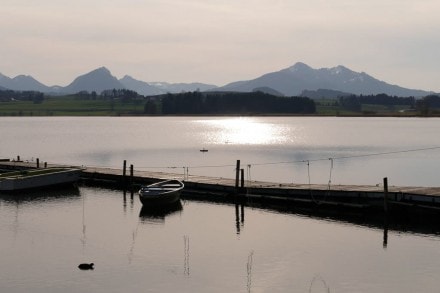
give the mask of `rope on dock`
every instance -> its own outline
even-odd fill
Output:
[[[394,151],[373,153],[356,155],[346,156],[339,156],[304,160],[286,161],[271,162],[259,163],[251,163],[247,164],[249,171],[251,166],[279,165],[286,164],[301,164],[313,162],[325,161],[330,160],[331,162],[331,169],[333,168],[333,164],[335,160],[351,159],[367,157],[388,155],[405,153],[427,151],[440,149],[440,146],[433,147],[423,148],[404,150]],[[170,166],[136,166],[137,169],[185,169],[184,173],[188,174],[189,169],[217,168],[235,168],[235,164],[225,164],[221,165],[202,165]],[[98,166],[101,167],[115,167],[113,166]],[[331,179],[331,174],[330,175],[330,181]]]
[[[346,156],[333,157],[310,159],[306,160],[284,161],[275,162],[257,163],[253,163],[247,164],[248,174],[248,181],[252,180],[250,174],[251,166],[279,165],[284,164],[302,164],[307,163],[308,167],[309,185],[310,183],[310,162],[316,162],[330,160],[331,164],[330,171],[328,186],[328,190],[330,190],[332,177],[333,168],[333,164],[335,160],[340,160],[360,158],[376,156],[380,156],[396,154],[400,154],[414,152],[418,152],[436,150],[440,149],[440,146],[433,146],[435,147],[430,147],[414,149],[393,151],[373,153],[356,155]],[[189,169],[217,168],[234,168],[234,171],[236,166],[233,164],[224,164],[222,165],[201,165],[173,166],[136,166],[137,169],[178,169],[183,170],[184,178],[189,178]],[[90,168],[116,168],[118,167],[112,166],[87,166]],[[30,160],[33,161],[33,158]]]
[[[344,156],[336,157],[311,159],[307,160],[285,161],[274,162],[262,163],[255,163],[251,165],[258,166],[266,165],[287,164],[304,163],[309,162],[313,162],[331,160],[336,160],[347,159],[358,158],[376,156],[387,155],[413,152],[426,151],[440,149],[440,146],[435,147],[423,148],[407,150],[393,151],[387,152],[373,153],[360,155]]]
[[[271,162],[259,163],[251,163],[247,165],[249,170],[251,166],[277,165],[285,164],[298,164],[323,161],[331,160],[331,168],[333,168],[333,164],[335,160],[351,159],[367,157],[388,155],[415,152],[427,151],[440,149],[440,145],[435,147],[421,148],[415,149],[394,151],[373,153],[357,155],[345,156],[339,156],[304,160],[286,161]],[[176,169],[189,168],[193,169],[208,168],[225,168],[230,167],[234,168],[236,166],[233,164],[226,164],[222,165],[213,165],[175,166],[137,166],[138,169]]]

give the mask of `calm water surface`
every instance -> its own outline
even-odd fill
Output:
[[[238,117],[79,117],[0,117],[0,157],[13,158],[18,155],[27,160],[34,160],[38,157],[43,162],[121,168],[124,159],[136,169],[170,172],[183,175],[186,168],[190,175],[205,175],[235,178],[235,162],[239,159],[248,179],[290,183],[327,183],[330,178],[333,184],[376,184],[382,182],[382,177],[388,177],[391,185],[438,186],[440,170],[440,149],[369,156],[375,154],[439,147],[440,119],[397,118],[273,117],[242,118]],[[203,148],[209,149],[206,154],[199,151]]]
[[[257,207],[251,203],[240,206],[186,200],[172,210],[159,212],[144,211],[137,197],[118,191],[80,186],[76,189],[0,196],[0,292],[303,292],[439,292],[440,227],[435,223],[427,226],[391,225],[386,235],[383,221],[371,220],[361,215],[353,219],[322,217],[307,213],[301,214]],[[439,147],[440,119],[356,118],[206,118],[202,117],[136,118],[116,118],[30,117],[24,118],[0,118],[0,157],[13,158],[19,154],[23,159],[82,165],[120,167],[124,158],[137,169],[174,172],[183,177],[183,169],[188,168],[190,174],[201,174],[234,178],[235,160],[241,159],[247,178],[283,182],[318,183],[350,183],[377,184],[386,176],[393,185],[439,185],[439,149],[396,153],[400,151]],[[94,262],[96,269],[92,271],[80,271],[76,266],[83,262]],[[201,148],[209,149],[209,153],[200,153]]]
[[[273,292],[438,292],[440,268],[437,261],[440,257],[439,240],[437,234],[421,234],[390,230],[386,247],[382,246],[384,232],[381,228],[322,218],[317,218],[246,206],[236,210],[235,206],[185,200],[182,205],[167,213],[144,213],[137,197],[124,196],[123,192],[84,187],[75,190],[59,191],[29,196],[23,193],[20,201],[3,195],[0,200],[0,252],[2,263],[0,267],[0,292]],[[76,266],[83,262],[95,262],[95,271],[81,271]]]

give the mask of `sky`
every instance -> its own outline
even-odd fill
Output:
[[[408,88],[440,91],[440,1],[434,0],[211,0],[0,0],[0,73],[12,77],[21,74],[30,75],[46,85],[66,86],[78,76],[103,66],[107,67],[116,77],[121,78],[126,74],[143,81],[188,82],[202,82],[221,86],[233,81],[254,79],[266,73],[277,71],[291,66],[298,62],[303,62],[314,68],[333,67],[343,65],[357,72],[365,72],[381,80]]]

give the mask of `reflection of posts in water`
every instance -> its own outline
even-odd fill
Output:
[[[188,276],[190,275],[189,260],[189,236],[185,235],[184,236],[184,270],[184,274]]]
[[[82,210],[82,237],[81,241],[83,246],[83,250],[85,249],[86,243],[86,227],[85,210],[85,195],[82,195],[83,199],[82,205],[83,203]]]
[[[133,209],[134,205],[134,193],[133,189],[131,189],[130,196],[130,208]]]
[[[124,188],[123,195],[123,208],[124,212],[126,212],[127,204],[126,190]]]
[[[123,206],[124,212],[126,212],[127,206],[127,190],[124,189],[123,194]],[[130,190],[130,209],[133,209],[134,207],[134,191],[132,190]]]
[[[389,216],[385,215],[384,219],[384,223],[383,240],[383,248],[386,249],[388,244],[388,217]]]
[[[252,274],[253,256],[254,251],[251,251],[248,257],[247,266],[247,292],[251,292],[252,278]]]
[[[235,206],[236,225],[236,228],[237,232],[235,233],[240,234],[240,227],[239,212],[239,206],[237,203]]]
[[[383,243],[383,247],[384,249],[387,248],[388,240],[388,180],[386,176],[384,179],[383,177],[384,191],[384,218],[385,216],[384,224]]]
[[[240,234],[241,227],[244,226],[244,205],[242,205],[236,204],[235,206],[236,226],[237,234]]]

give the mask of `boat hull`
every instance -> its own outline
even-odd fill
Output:
[[[183,183],[177,180],[172,180],[168,181],[161,182],[147,186],[143,186],[139,191],[139,198],[141,202],[144,206],[158,206],[174,204],[180,200],[180,196],[181,192],[184,187]]]

